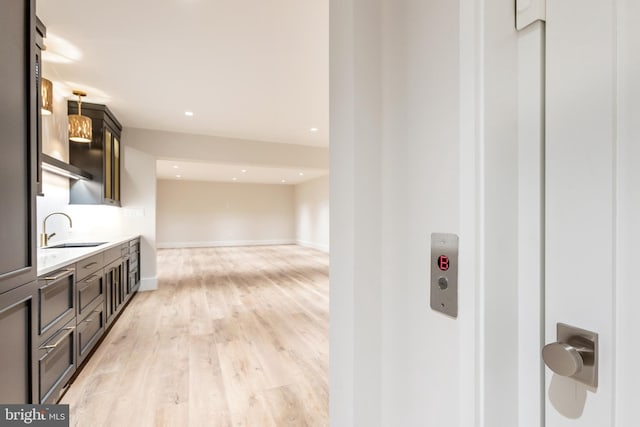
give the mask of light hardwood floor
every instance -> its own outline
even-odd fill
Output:
[[[71,425],[120,427],[135,426],[248,426],[252,427],[283,426],[328,426],[329,288],[327,254],[296,246],[257,247],[170,249],[158,251],[159,291],[138,293],[60,402],[70,404]]]

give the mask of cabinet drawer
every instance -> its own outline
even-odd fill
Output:
[[[140,241],[141,240],[137,239],[129,242],[129,251],[131,254],[135,253],[139,253],[140,249]]]
[[[101,269],[100,271],[94,273],[82,281],[77,283],[77,304],[78,310],[76,315],[80,318],[86,316],[87,310],[96,300],[103,300],[105,294],[104,277]]]
[[[75,299],[74,284],[75,268],[66,268],[44,276],[39,279],[38,284],[39,308],[39,317],[38,332],[41,337],[41,341],[48,339],[48,335],[75,317]]]
[[[77,328],[78,350],[78,364],[82,363],[87,356],[95,346],[103,334],[105,329],[105,321],[104,304],[100,301],[92,307],[87,316],[82,320],[78,322]]]
[[[75,319],[62,328],[40,347],[39,352],[39,380],[40,400],[41,404],[50,403],[54,403],[58,400],[60,393],[76,369],[75,342]]]
[[[104,252],[104,264],[108,264],[115,260],[119,259],[122,255],[122,251],[121,246],[116,246],[116,247],[109,249]]]
[[[101,269],[104,265],[104,261],[103,252],[95,255],[78,262],[76,265],[76,280],[81,280],[90,275]]]

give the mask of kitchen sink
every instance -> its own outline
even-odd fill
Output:
[[[100,245],[107,243],[105,242],[78,242],[74,243],[63,243],[56,245],[48,246],[42,249],[64,248],[83,248],[96,247]]]

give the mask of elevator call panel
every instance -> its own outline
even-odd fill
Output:
[[[458,253],[459,239],[456,234],[444,233],[431,233],[431,246],[430,269],[431,273],[430,302],[431,308],[454,318],[457,318],[458,312]]]

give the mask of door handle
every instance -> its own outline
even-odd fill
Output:
[[[546,365],[554,372],[559,375],[572,378],[579,382],[593,387],[597,387],[598,379],[598,334],[593,332],[570,326],[562,323],[557,323],[557,342],[546,344],[542,350],[542,357]]]

